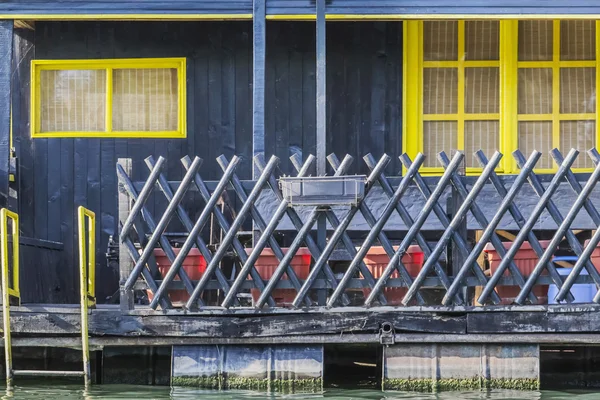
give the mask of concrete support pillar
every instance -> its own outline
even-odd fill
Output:
[[[539,366],[539,346],[527,344],[409,344],[405,345],[393,345],[384,348],[383,365],[383,390],[439,391],[489,388],[535,390],[539,388],[540,377]]]
[[[201,345],[197,346],[173,346],[172,375],[172,386],[188,386],[218,389],[246,389],[291,392],[318,392],[323,390],[323,345],[285,345],[281,346],[239,345]]]

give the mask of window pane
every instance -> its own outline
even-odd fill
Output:
[[[518,32],[519,36],[518,43],[518,61],[551,61],[553,58],[553,21],[527,21],[519,21],[519,25]]]
[[[178,90],[177,69],[119,69],[113,71],[113,131],[143,131],[147,132],[158,131],[175,131],[178,127]]]
[[[423,23],[424,33],[424,61],[454,61],[458,60],[458,21],[426,21]]]
[[[465,151],[466,167],[481,167],[474,154],[477,150],[482,150],[489,160],[495,151],[499,149],[499,121],[465,121]]]
[[[456,68],[425,68],[423,74],[424,85],[423,104],[423,112],[426,114],[456,114],[458,110],[457,102],[458,72]]]
[[[518,69],[518,110],[519,114],[547,114],[552,113],[552,69],[532,68]]]
[[[573,165],[574,168],[593,168],[594,164],[585,152],[595,146],[596,125],[594,121],[561,121],[560,126],[560,151],[566,154],[570,149],[575,148],[581,152]]]
[[[424,164],[427,167],[438,167],[440,166],[437,160],[437,154],[442,151],[445,151],[450,158],[452,150],[457,148],[457,122],[453,121],[425,121],[423,128],[423,144],[424,154],[426,157]]]
[[[40,76],[41,132],[96,132],[105,130],[106,74],[104,70],[42,70]]]
[[[548,121],[537,122],[519,122],[519,149],[527,159],[535,149],[543,154],[536,166],[537,169],[543,169],[553,168],[554,166],[553,162],[549,153],[552,148],[552,122]]]
[[[499,113],[499,68],[465,68],[465,113]]]
[[[560,113],[596,113],[595,106],[596,99],[595,97],[596,75],[595,68],[561,68],[560,73]]]
[[[499,21],[465,21],[465,60],[499,60]]]
[[[561,40],[561,51],[560,49],[561,60],[596,60],[596,31],[595,27],[596,21],[590,20],[562,20],[560,32]]]

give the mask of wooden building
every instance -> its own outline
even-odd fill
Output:
[[[346,291],[362,292],[366,306],[385,303],[387,290],[403,290],[403,306],[415,300],[430,307],[422,288],[445,289],[432,305],[447,307],[454,325],[439,329],[440,309],[431,309],[427,322],[415,307],[402,316],[385,308],[379,312],[393,325],[384,325],[364,309],[320,333],[331,336],[356,327],[367,317],[369,333],[391,334],[405,324],[407,332],[466,335],[468,320],[479,334],[500,333],[485,327],[493,319],[488,309],[468,308],[467,290],[484,287],[480,299],[500,304],[495,285],[517,285],[516,304],[538,303],[535,286],[564,284],[552,265],[556,250],[576,257],[572,273],[558,299],[571,301],[568,288],[575,283],[600,284],[600,275],[592,265],[591,250],[600,240],[599,192],[593,187],[600,174],[598,152],[583,153],[598,146],[600,106],[595,98],[600,84],[600,5],[593,1],[437,0],[225,0],[221,1],[5,0],[0,7],[0,201],[20,216],[21,253],[22,299],[30,303],[77,303],[78,293],[77,207],[83,206],[96,213],[96,287],[98,303],[121,302],[125,317],[140,322],[132,308],[133,290],[186,289],[201,304],[203,290],[223,290],[225,314],[241,291],[264,290],[258,304],[274,306],[269,291],[303,288],[293,305],[347,306]],[[351,205],[349,214],[314,213],[318,234],[302,227],[309,215],[285,209],[274,180],[295,174],[311,154],[317,158],[301,175],[369,176],[365,188],[375,194]],[[149,276],[152,249],[174,238],[199,249],[208,264],[208,278]],[[308,253],[324,273],[264,283],[254,269],[253,246],[268,244],[276,256],[280,279],[289,266],[279,246],[298,248],[305,239]],[[504,251],[496,230],[510,230],[518,248],[527,239],[536,255],[533,271],[518,275],[510,245]],[[222,334],[242,340],[249,331],[224,318],[213,331],[182,311],[180,323],[202,332],[199,337]],[[545,306],[524,306],[517,318],[543,315],[544,321],[532,319],[532,331],[573,333],[574,325],[560,329]],[[403,268],[403,256],[415,242],[424,250],[424,273],[413,276]],[[389,257],[378,274],[365,270],[364,255],[377,239]],[[483,272],[478,263],[488,241],[504,257],[499,272]],[[112,315],[97,313],[97,324],[111,334],[133,336],[131,325],[113,327]],[[231,215],[212,211],[213,190],[226,188]],[[212,212],[222,241],[213,247],[204,225]],[[346,164],[325,157],[331,153],[353,156],[357,161]],[[202,158],[201,177],[191,174],[201,161],[179,161],[186,156]],[[211,205],[200,230],[189,236],[195,222],[204,218],[206,203]],[[284,335],[306,335],[311,329],[301,325]],[[346,262],[351,272],[336,270],[328,261]],[[315,318],[326,325],[330,314],[320,307]],[[261,197],[260,186],[269,184],[275,197]],[[135,229],[138,237],[128,249],[125,237]],[[166,299],[164,290],[151,305],[155,309]],[[268,320],[255,316],[251,326],[268,325]],[[597,333],[596,316],[590,326],[580,333]],[[220,262],[233,253],[233,269]],[[548,251],[537,240],[552,238]],[[236,234],[251,231],[243,245]],[[160,186],[155,195],[144,197],[144,191]],[[160,321],[157,335],[170,336]],[[531,159],[511,157],[515,149]],[[555,343],[563,339],[557,336],[540,339]],[[346,256],[333,257],[342,246]],[[438,216],[433,223],[424,213]],[[461,313],[474,311],[470,320]],[[588,253],[584,239],[592,240]],[[247,221],[236,213],[251,215]]]

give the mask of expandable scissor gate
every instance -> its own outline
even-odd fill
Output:
[[[261,291],[255,307],[276,307],[272,294],[275,289],[292,287],[297,293],[292,306],[316,306],[309,292],[319,289],[328,291],[327,306],[348,305],[348,289],[370,288],[363,305],[388,304],[383,288],[408,287],[402,302],[405,306],[415,299],[418,304],[425,304],[422,291],[425,286],[445,289],[442,305],[463,304],[462,288],[483,286],[478,302],[498,304],[501,300],[494,289],[499,285],[518,285],[521,289],[515,303],[539,302],[531,288],[538,283],[555,284],[559,289],[557,300],[573,301],[570,291],[574,283],[600,283],[600,275],[590,261],[592,251],[600,241],[600,228],[592,237],[585,250],[569,227],[584,208],[595,226],[600,226],[600,216],[590,197],[600,177],[600,154],[594,149],[588,152],[596,166],[591,175],[574,174],[571,168],[580,153],[572,149],[565,158],[557,149],[550,152],[559,168],[545,187],[534,169],[542,154],[535,150],[527,160],[520,151],[512,153],[521,171],[517,176],[498,176],[496,170],[503,156],[496,151],[489,160],[481,150],[474,155],[483,168],[477,177],[465,177],[460,173],[465,155],[458,151],[451,160],[443,151],[437,158],[445,171],[431,188],[419,171],[426,157],[419,153],[413,161],[405,154],[400,157],[406,173],[402,177],[388,178],[383,172],[392,158],[384,154],[378,162],[369,154],[363,158],[371,172],[366,179],[363,199],[345,209],[343,214],[326,207],[313,206],[301,215],[297,206],[290,206],[282,194],[275,175],[279,159],[273,156],[266,164],[260,156],[253,160],[261,175],[249,186],[242,183],[236,172],[241,160],[235,156],[229,162],[223,155],[217,159],[224,176],[217,182],[205,182],[199,174],[202,159],[185,157],[182,162],[186,172],[181,181],[169,181],[163,172],[164,157],[145,159],[150,173],[146,182],[133,182],[121,166],[117,166],[120,189],[134,201],[126,220],[121,221],[120,240],[135,264],[122,289],[132,291],[140,277],[154,294],[151,307],[172,308],[167,292],[174,288],[184,288],[191,297],[184,308],[195,310],[207,307],[201,296],[205,290],[220,290],[226,295],[220,305],[224,308],[238,307],[238,294],[250,288]],[[552,262],[552,258],[559,244],[565,237],[578,259],[569,276],[563,281]],[[208,266],[200,281],[192,281],[181,266],[193,247],[198,247]],[[529,277],[523,276],[515,263],[515,254],[526,240],[540,259]],[[363,261],[373,245],[381,245],[391,260],[377,280]],[[411,277],[402,261],[402,257],[412,243],[419,244],[427,259],[417,277]],[[301,245],[307,246],[313,259],[308,279],[300,280],[290,264]],[[265,247],[269,247],[280,263],[270,278],[263,281],[255,267],[256,261]],[[502,260],[494,275],[487,277],[477,260],[487,243],[491,243]],[[547,249],[543,248],[534,231],[543,213],[550,215],[557,227]],[[210,251],[201,233],[212,214],[225,235],[215,251]],[[167,236],[167,227],[176,214],[188,235],[177,255],[174,251]],[[296,232],[288,251],[284,254],[275,236],[279,224],[286,215]],[[227,218],[217,204],[225,189],[233,190],[242,204],[236,215]],[[511,247],[506,249],[496,232],[502,220],[509,217],[520,230]],[[472,216],[483,232],[481,238],[471,247],[458,230],[467,216]],[[338,246],[349,254],[351,262],[341,277],[335,275],[327,263]],[[575,194],[575,200],[564,217],[553,200],[561,184],[568,185]],[[328,242],[320,248],[311,233],[320,212],[324,212],[330,227]],[[464,260],[451,277],[441,263],[444,251],[452,243]],[[198,192],[203,201],[198,218],[194,222],[182,205],[187,190]],[[247,252],[237,235],[248,218],[259,233],[251,250]],[[277,206],[268,221],[255,205],[263,190],[271,191]],[[393,246],[386,226],[392,218],[399,217],[408,229],[398,246]],[[366,238],[356,245],[348,234],[352,221],[360,215],[369,226]],[[515,199],[527,184],[539,198],[525,216]],[[156,186],[169,203],[156,217],[152,215],[147,203]],[[158,245],[162,248],[172,265],[164,279],[159,276],[153,252]],[[404,197],[409,189],[419,189],[425,204],[417,213],[408,209]],[[493,188],[500,200],[495,204],[485,204],[495,209],[493,216],[477,202],[484,188]],[[328,159],[337,177],[346,175],[353,160],[348,154],[341,162],[332,154]],[[441,226],[442,236],[435,245],[430,245],[424,237],[425,225],[433,220]],[[237,275],[227,278],[222,269],[222,262],[227,253],[235,254]],[[309,156],[304,163],[297,156],[291,158],[299,177],[306,176],[315,157]],[[386,196],[385,207],[373,211],[368,200],[371,193]],[[459,205],[451,217],[447,214],[446,201],[448,196],[458,196],[454,203]],[[590,276],[579,276],[584,267]],[[391,278],[397,270],[400,278]],[[600,292],[593,301],[600,302]]]
[[[0,211],[1,224],[0,237],[1,261],[2,265],[3,325],[4,343],[7,387],[12,386],[13,378],[17,376],[75,377],[83,376],[85,385],[90,385],[91,377],[89,353],[88,310],[95,305],[95,213],[83,207],[78,207],[78,215],[80,266],[80,285],[81,331],[83,367],[81,371],[14,370],[13,368],[12,355],[10,317],[10,303],[12,297],[20,306],[19,275],[19,218],[17,214],[4,208]],[[12,224],[9,230],[9,220]],[[12,242],[11,248],[8,243]]]

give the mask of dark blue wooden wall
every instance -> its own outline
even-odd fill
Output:
[[[206,160],[201,170],[204,179],[213,179],[221,176],[215,158],[221,154],[242,156],[243,164],[238,170],[243,179],[251,178],[252,130],[252,23],[241,22],[37,22],[35,32],[24,31],[25,38],[20,45],[16,89],[13,99],[14,135],[20,163],[20,208],[22,236],[65,242],[60,289],[68,292],[67,300],[77,301],[77,264],[75,207],[83,205],[96,212],[98,220],[98,296],[100,301],[117,290],[117,271],[107,268],[104,255],[109,235],[115,234],[117,219],[117,186],[115,167],[118,158],[127,157],[134,159],[134,178],[140,181],[148,175],[142,159],[150,155],[167,157],[169,179],[180,179],[183,169],[178,159],[185,155],[196,155]],[[36,59],[78,59],[186,56],[188,61],[188,138],[183,140],[135,139],[30,139],[28,118],[29,60],[34,54]],[[401,151],[402,49],[402,22],[362,22],[328,24],[328,151],[359,156],[371,151],[378,158],[384,151],[397,156]],[[282,161],[279,173],[292,173],[289,157],[293,152],[315,153],[315,45],[314,22],[268,22],[267,27],[266,117],[266,153],[278,155]],[[387,172],[395,175],[401,167],[395,156]],[[157,196],[153,206],[157,212],[165,207],[165,202]],[[186,208],[198,211],[200,207],[192,197]],[[358,173],[364,163],[358,156],[353,170]]]
[[[449,0],[328,0],[327,12],[331,14],[494,14],[600,14],[600,3],[595,0],[575,0],[567,2],[562,0],[537,0],[533,1],[511,0],[465,0],[460,2]],[[0,14],[8,15],[89,14],[117,15],[132,14],[252,14],[252,0],[173,0],[169,1],[161,0],[46,0],[3,0],[0,4]],[[306,14],[315,14],[315,0],[267,0],[267,15]]]

